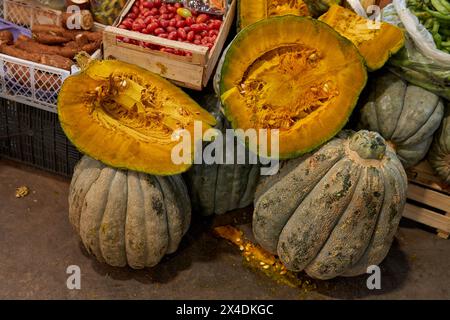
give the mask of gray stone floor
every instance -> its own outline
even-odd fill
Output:
[[[341,278],[325,282],[315,282],[318,289],[308,292],[278,284],[260,273],[243,266],[241,257],[237,249],[225,241],[214,237],[211,232],[211,224],[219,222],[196,218],[179,250],[154,268],[138,271],[108,267],[97,262],[86,254],[67,219],[67,200],[69,181],[10,161],[0,160],[0,299],[181,299],[450,299],[450,240],[439,239],[431,230],[409,221],[403,221],[395,242],[387,258],[382,265],[382,290],[372,292],[366,288],[366,277]],[[66,286],[66,268],[70,265],[80,265],[82,275],[81,290],[68,290]],[[15,199],[15,188],[27,185],[31,192],[26,198]],[[242,225],[244,229],[249,230],[249,225]]]

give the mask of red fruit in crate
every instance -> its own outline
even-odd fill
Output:
[[[133,13],[137,16],[138,15],[140,10],[139,11],[139,7],[135,5],[135,6],[132,7],[132,13]]]
[[[163,28],[159,27],[157,28],[153,31],[155,35],[159,35],[164,33],[165,31]]]
[[[159,22],[161,27],[166,28],[169,26],[169,21],[164,19],[160,19],[160,20]]]
[[[166,20],[170,20],[169,14],[165,13],[167,14],[161,14],[160,18]]]
[[[153,0],[154,6],[154,7],[158,8],[162,5],[162,1],[160,0]]]
[[[197,24],[193,24],[189,27],[191,27],[191,31],[192,30],[195,32],[200,32],[201,30],[200,26]]]
[[[188,26],[185,26],[187,27],[184,27],[184,30],[187,32],[185,33],[189,33],[191,30],[192,29]]]
[[[175,33],[177,32],[177,28],[172,26],[168,26],[166,29],[168,33],[175,32]]]
[[[156,8],[152,8],[151,10],[151,14],[154,15],[155,15],[159,14],[159,10]]]
[[[201,40],[202,39],[201,35],[195,35],[195,40]]]
[[[173,31],[168,34],[168,39],[171,40],[177,40],[178,36],[178,35],[177,31]]]
[[[171,19],[175,18],[176,14],[177,13],[169,13],[168,15],[169,19]]]
[[[186,25],[191,26],[194,22],[193,18],[191,17],[187,17],[185,20]]]
[[[185,21],[183,20],[179,20],[181,21],[177,21],[176,27],[179,28],[181,28],[185,26]]]
[[[118,28],[123,29],[127,29],[127,27],[125,25],[121,24],[121,26],[120,24]]]
[[[189,9],[185,8],[178,8],[177,10],[177,14],[182,17],[185,18],[190,17],[192,16],[192,12]]]
[[[189,31],[187,34],[187,35],[186,39],[191,42],[194,40],[195,36],[195,35],[194,31]]]
[[[143,15],[144,17],[148,17],[153,15],[152,14],[150,10],[146,10]]]
[[[187,35],[186,31],[182,28],[178,28],[177,33],[178,31],[178,37],[182,39],[183,40],[185,40],[187,36]]]
[[[146,29],[149,31],[150,31],[150,33],[154,32],[158,27],[159,29],[159,24],[157,22],[153,22],[149,24]]]
[[[174,52],[174,49],[170,48],[161,48],[160,51],[163,52],[167,53],[174,54],[175,50]]]
[[[216,36],[218,35],[218,31],[216,30],[209,30],[208,35],[209,37]]]
[[[174,7],[177,9],[182,7],[181,3],[178,3],[178,2],[174,4]]]
[[[194,44],[199,45],[201,45],[201,40],[197,39],[195,39],[194,42]]]
[[[176,13],[177,9],[176,7],[170,4],[168,4],[167,8],[169,12],[174,13]]]
[[[196,19],[196,22],[197,24],[204,23],[209,20],[209,19],[208,15],[201,13],[203,14],[198,15]]]
[[[144,27],[145,29],[145,25],[135,22],[134,24],[133,22],[132,29],[133,31],[137,31],[138,32],[142,30]]]
[[[200,33],[201,37],[203,38],[207,36],[208,35],[208,31],[206,30],[202,30]]]
[[[164,6],[160,7],[159,10],[160,14],[167,14],[169,12],[167,8]]]
[[[143,4],[144,7],[150,9],[151,9],[155,6],[154,5],[153,1],[145,1]]]
[[[173,18],[169,21],[169,25],[172,27],[176,27],[177,21],[177,20]]]
[[[153,21],[153,17],[149,16],[148,16],[144,18],[144,22],[147,26]]]
[[[200,23],[199,25],[198,23],[200,30],[209,30],[208,25],[205,23]]]
[[[146,28],[145,28],[141,30],[141,33],[146,34],[151,34],[151,31]]]
[[[210,20],[208,25],[209,25],[211,29],[214,29],[219,30],[222,24],[222,21],[217,19],[213,19],[215,20]]]
[[[133,20],[136,19],[137,15],[134,13],[130,13],[128,14],[127,14],[126,18]]]
[[[123,25],[128,29],[131,29],[132,28],[132,24],[133,24],[131,20],[126,19],[126,20],[123,21],[122,24]]]
[[[166,33],[162,33],[157,36],[159,37],[168,39],[166,38],[168,38],[168,34]]]

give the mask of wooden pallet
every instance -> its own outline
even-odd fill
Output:
[[[403,216],[418,222],[437,229],[437,235],[442,238],[447,239],[450,237],[450,186],[445,184],[436,177],[432,169],[428,163],[425,161],[415,167],[407,171],[409,181],[408,194],[408,200],[414,200],[408,202],[405,208]]]

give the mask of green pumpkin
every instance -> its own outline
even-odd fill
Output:
[[[444,111],[444,106],[442,101],[438,96],[419,87],[409,84],[392,73],[384,73],[374,79],[371,84],[368,100],[361,109],[361,118],[359,126],[360,128],[379,132],[383,137],[391,143],[394,147],[400,160],[405,167],[410,167],[415,165],[423,159],[426,155],[433,139],[433,135],[440,125]]]
[[[363,130],[356,133],[344,132],[315,152],[301,158],[288,161],[277,175],[265,179],[258,187],[253,218],[253,231],[256,239],[261,246],[272,253],[277,254],[287,269],[294,271],[305,271],[309,276],[319,279],[329,279],[339,276],[352,276],[364,274],[368,265],[377,265],[384,259],[388,252],[400,221],[406,200],[407,178],[404,170],[394,151],[378,133]]]
[[[437,174],[445,183],[450,184],[450,106],[447,106],[444,118],[441,125],[439,129],[435,135],[433,143],[428,156],[428,159],[432,167]]]
[[[247,163],[241,164],[223,164],[194,164],[190,170],[183,175],[188,187],[194,212],[197,212],[205,216],[209,216],[215,214],[222,214],[237,209],[246,207],[252,204],[257,184],[260,174],[260,166],[256,164],[250,164],[247,157]],[[215,96],[207,95],[198,102],[203,106],[216,118],[217,124],[215,128],[220,130],[225,134],[225,129],[230,127],[220,110],[220,102]],[[226,158],[226,144],[224,144],[223,154]],[[234,146],[236,150],[238,141],[234,139]]]
[[[173,253],[177,248],[190,223],[191,208],[187,190],[181,176],[160,177],[132,171],[119,170],[106,166],[97,160],[84,156],[76,166],[70,187],[69,202],[69,217],[70,221],[79,235],[86,250],[95,256],[99,261],[113,266],[122,267],[128,265],[135,269],[154,266],[162,259],[165,254]]]

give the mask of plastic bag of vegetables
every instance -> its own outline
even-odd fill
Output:
[[[383,9],[382,18],[385,21],[403,28],[406,34],[406,41],[405,48],[391,58],[389,62],[391,71],[404,78],[415,85],[420,86],[445,98],[450,100],[450,2],[447,0],[393,0],[392,4],[389,5]]]
[[[118,17],[126,3],[126,0],[90,0],[91,10],[94,16],[95,21],[105,25],[112,25],[116,18]]]

